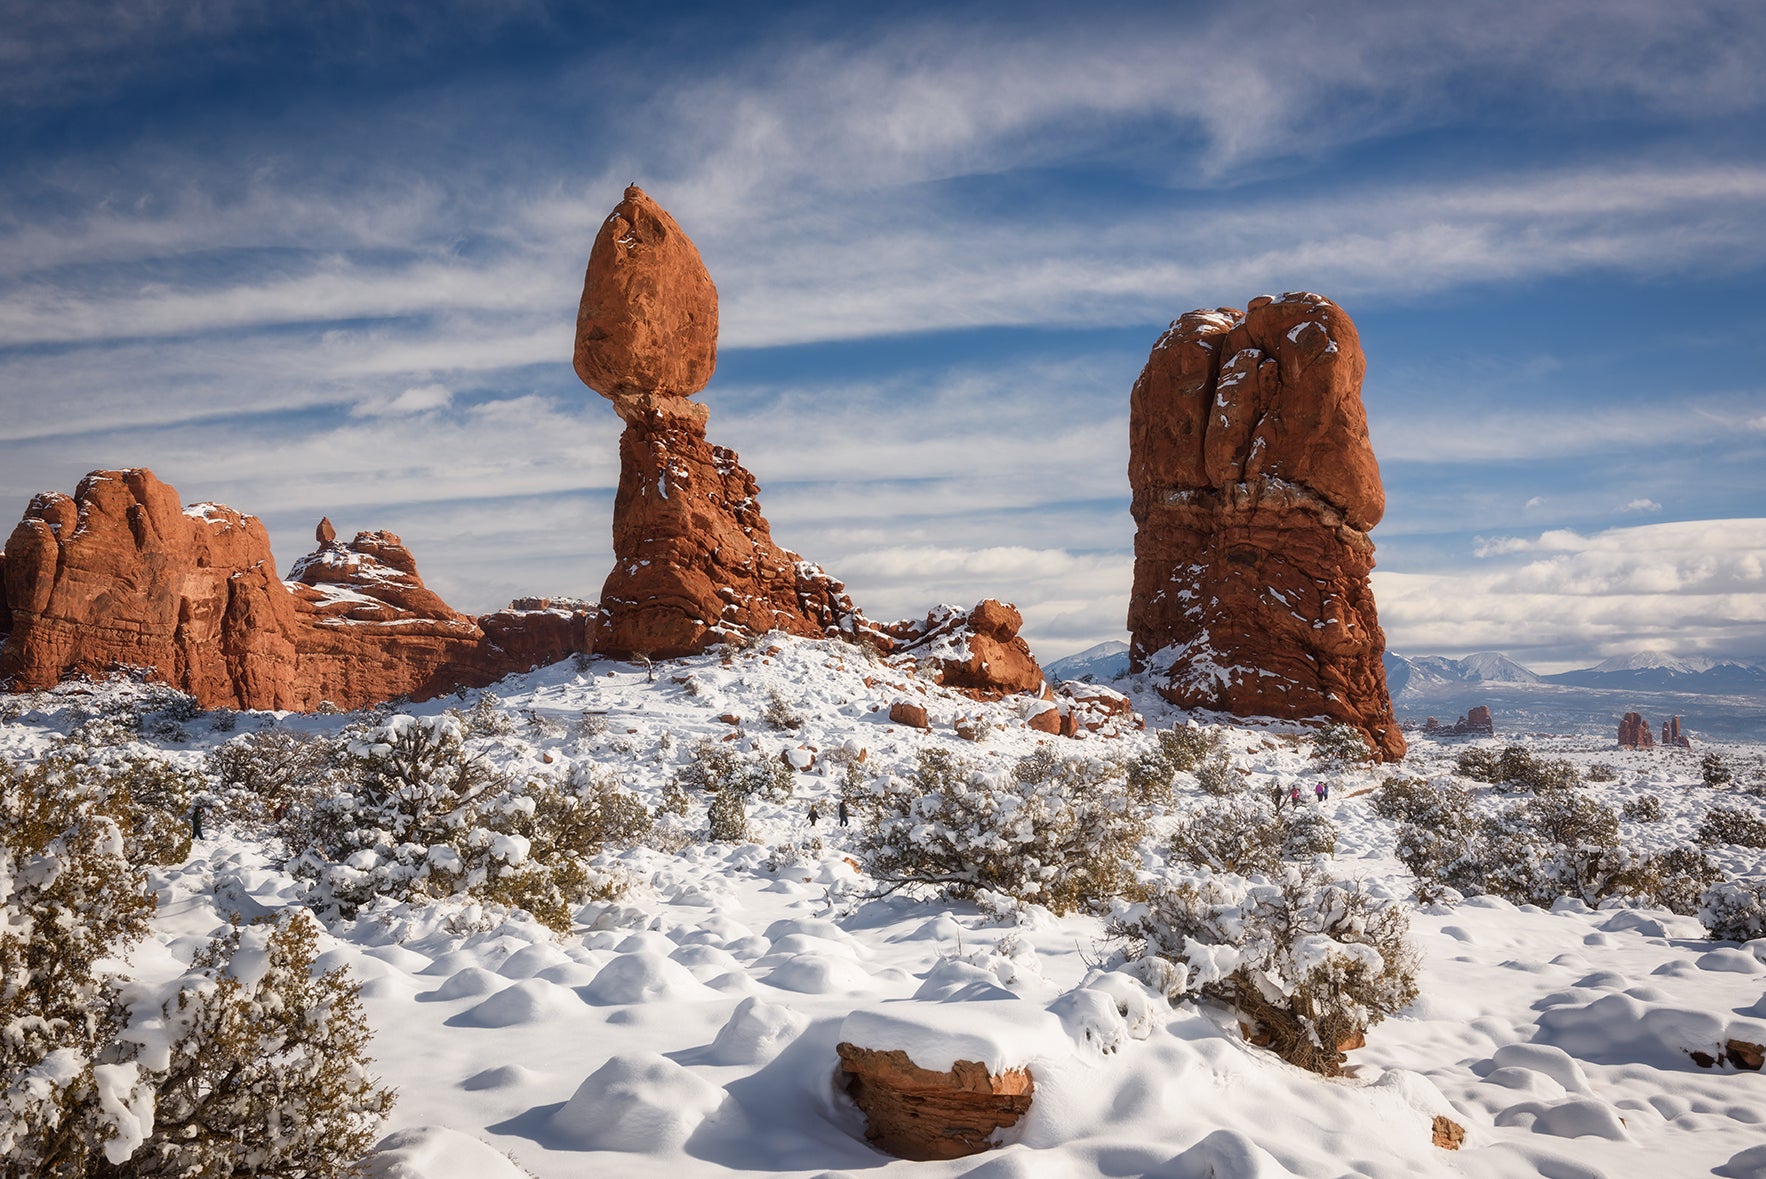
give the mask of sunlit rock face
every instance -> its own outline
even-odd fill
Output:
[[[181,508],[176,491],[144,468],[92,472],[70,496],[50,492],[35,496],[8,541],[5,574],[12,626],[0,653],[0,680],[19,690],[46,688],[70,677],[136,669],[193,695],[203,707],[310,710],[325,702],[347,709],[400,697],[427,698],[464,686],[479,686],[587,648],[589,611],[577,604],[501,611],[481,621],[457,612],[424,586],[409,550],[390,532],[364,532],[342,545],[326,520],[318,529],[319,548],[296,563],[287,582],[278,577],[266,529],[258,518],[211,502]]]
[[[1137,532],[1135,574],[1129,614],[1132,666],[1164,676],[1163,694],[1179,705],[1237,714],[1340,721],[1357,727],[1384,759],[1401,757],[1406,747],[1393,713],[1381,658],[1385,645],[1368,579],[1375,562],[1370,532],[1384,513],[1384,494],[1360,396],[1365,361],[1350,317],[1327,298],[1304,292],[1254,299],[1247,309],[1199,310],[1181,316],[1157,342],[1132,392],[1129,473]]]
[[[718,295],[695,246],[670,215],[634,185],[604,222],[591,250],[578,317],[574,367],[583,382],[610,400],[625,425],[620,442],[621,472],[613,512],[614,566],[603,586],[595,648],[604,655],[666,657],[690,654],[729,637],[779,630],[808,637],[843,636],[888,651],[913,651],[933,678],[981,695],[1041,689],[1042,673],[1017,631],[1022,622],[1015,608],[988,599],[968,611],[937,610],[926,619],[881,626],[866,619],[839,582],[815,564],[776,544],[760,505],[758,483],[733,451],[707,440],[708,409],[688,398],[705,386],[715,368]]]

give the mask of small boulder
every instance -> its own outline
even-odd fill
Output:
[[[1015,1125],[1031,1106],[1035,1082],[1028,1068],[1008,1068],[994,1075],[981,1063],[960,1059],[946,1072],[918,1068],[903,1050],[870,1050],[844,1041],[836,1046],[847,1090],[868,1120],[867,1139],[880,1149],[899,1158],[920,1161],[954,1159],[987,1151],[997,1130]]]
[[[1462,1145],[1465,1135],[1465,1129],[1457,1123],[1443,1115],[1437,1115],[1433,1118],[1432,1129],[1432,1144],[1440,1149],[1457,1151]]]
[[[929,715],[924,707],[904,700],[899,700],[891,704],[889,714],[890,720],[895,723],[921,729],[930,729]]]

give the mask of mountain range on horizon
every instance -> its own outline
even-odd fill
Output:
[[[1561,685],[1573,687],[1696,692],[1766,692],[1766,665],[1706,656],[1678,656],[1657,650],[1610,657],[1590,667],[1549,674],[1535,672],[1499,651],[1478,652],[1459,658],[1435,655],[1405,656],[1388,650],[1384,656],[1389,690],[1394,696],[1413,686],[1491,683]],[[1128,644],[1113,639],[1045,665],[1050,681],[1088,678],[1102,683],[1125,673],[1128,667]]]

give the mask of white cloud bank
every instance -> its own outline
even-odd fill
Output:
[[[1530,658],[1550,671],[1644,648],[1671,650],[1679,654],[1766,659],[1766,519],[1748,518],[1664,523],[1612,529],[1590,535],[1564,530],[1482,541],[1476,550],[1481,565],[1448,573],[1413,574],[1378,571],[1373,578],[1378,609],[1391,648],[1402,653],[1462,654],[1480,650],[1502,650],[1526,663]]]

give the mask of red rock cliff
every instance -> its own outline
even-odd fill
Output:
[[[1368,534],[1384,513],[1384,495],[1359,393],[1365,365],[1354,325],[1340,307],[1318,295],[1295,293],[1253,300],[1246,312],[1226,308],[1185,314],[1158,340],[1132,393],[1129,472],[1137,530],[1135,574],[1129,614],[1132,664],[1165,675],[1164,695],[1181,706],[1299,719],[1328,718],[1357,726],[1384,759],[1401,757],[1406,747],[1393,714],[1381,659],[1385,645],[1368,580],[1375,556]]]
[[[455,611],[423,585],[409,551],[390,533],[361,533],[346,547],[322,534],[319,550],[297,563],[290,583],[278,579],[266,529],[258,519],[212,503],[180,508],[176,492],[144,469],[94,472],[81,482],[72,498],[51,492],[35,497],[8,542],[5,575],[13,626],[0,652],[0,678],[20,690],[48,687],[74,674],[101,675],[122,667],[152,668],[158,678],[194,695],[204,706],[307,710],[325,700],[348,709],[401,696],[430,697],[462,685],[483,686],[513,671],[565,657],[586,632],[584,611],[504,611],[488,626]]]

